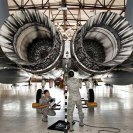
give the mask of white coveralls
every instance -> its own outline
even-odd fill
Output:
[[[73,121],[73,114],[75,105],[77,106],[80,122],[81,123],[83,123],[84,113],[82,111],[82,107],[81,96],[79,90],[80,86],[81,88],[81,83],[82,83],[80,79],[75,78],[71,77],[72,78],[68,78],[67,81],[67,86],[69,93],[68,103],[68,107],[67,112],[68,110],[67,115],[68,113],[67,119],[69,123],[70,121],[70,129],[72,125],[71,125]]]
[[[43,116],[42,121],[46,122],[47,120],[47,115],[54,116],[57,114],[55,112],[52,108],[46,107],[42,109],[41,109]],[[51,102],[49,101],[53,98],[50,96],[51,97],[46,97],[44,96],[40,99],[39,103],[42,105],[47,105]]]

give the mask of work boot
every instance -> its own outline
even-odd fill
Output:
[[[48,122],[48,117],[47,116],[43,116],[42,119],[43,122]]]
[[[83,120],[80,120],[79,125],[79,126],[83,127],[84,125]]]
[[[69,130],[70,132],[74,131],[72,122],[70,122],[70,126]]]

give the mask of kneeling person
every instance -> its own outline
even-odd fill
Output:
[[[43,95],[39,102],[41,106],[42,110],[43,118],[42,116],[42,121],[47,122],[48,120],[48,115],[53,116],[57,115],[56,114],[54,110],[50,107],[50,102],[54,100],[53,99],[50,95],[49,91],[48,90],[44,90],[44,97]]]

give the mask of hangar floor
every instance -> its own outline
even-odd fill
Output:
[[[54,88],[50,89],[50,90],[52,97],[55,97],[57,102],[61,100],[61,110],[56,111],[57,115],[53,117],[49,117],[48,122],[49,123],[45,123],[41,121],[41,114],[37,114],[36,109],[33,109],[31,106],[32,103],[35,102],[35,95],[37,88],[40,88],[40,84],[32,84],[32,86],[26,86],[22,85],[14,87],[13,87],[6,85],[0,85],[0,133],[60,133],[62,132],[47,130],[47,127],[57,121],[57,120],[64,119],[64,100],[63,91],[58,88]],[[133,133],[133,125],[132,127],[133,119],[133,87],[132,85],[128,86],[114,86],[113,88],[108,86],[100,85],[102,86],[98,86],[93,90],[95,90],[96,102],[98,103],[98,107],[94,108],[84,109],[83,108],[85,115],[84,123],[97,126],[111,127],[115,127],[121,129],[120,133]],[[98,133],[98,130],[102,130],[99,128],[89,127],[85,126],[81,128],[80,129],[77,122],[74,126],[75,131],[73,132],[76,133]],[[86,88],[83,86],[81,90],[80,89],[82,97],[86,99]],[[78,116],[77,109],[75,109],[74,118],[76,120],[78,120]],[[109,131],[113,131],[115,133],[118,131],[108,128]],[[104,133],[108,133],[107,131],[102,132]],[[48,85],[45,87],[48,88]]]

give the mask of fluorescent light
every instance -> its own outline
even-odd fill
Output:
[[[67,7],[59,7],[58,10],[61,11],[66,11],[67,9]]]

